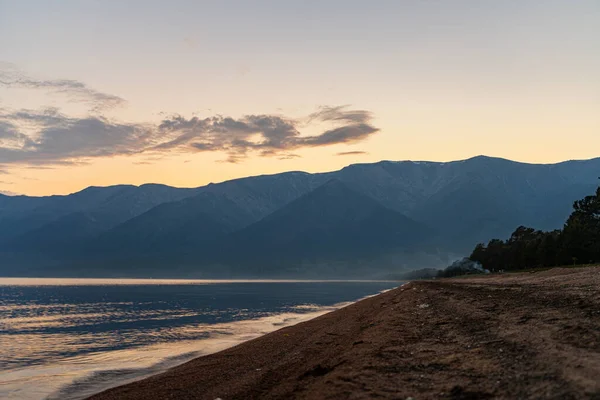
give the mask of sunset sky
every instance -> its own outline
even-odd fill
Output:
[[[188,187],[250,175],[297,170],[313,172],[337,169],[352,163],[386,160],[419,160],[448,161],[482,154],[529,162],[551,162],[600,156],[600,0],[407,1],[301,0],[245,1],[94,1],[0,0],[0,191],[33,195],[66,194],[94,185],[158,183]]]

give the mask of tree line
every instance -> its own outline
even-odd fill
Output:
[[[486,244],[481,243],[476,246],[469,258],[473,261],[479,263],[486,269],[492,272],[520,270],[541,267],[549,267],[574,264],[588,264],[600,262],[600,186],[594,194],[574,202],[573,211],[562,229],[546,232],[523,226],[518,227],[508,240],[493,239]]]

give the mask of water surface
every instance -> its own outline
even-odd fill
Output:
[[[213,352],[285,326],[309,319],[361,298],[398,286],[399,282],[363,281],[220,281],[178,280],[48,279],[17,278],[0,278],[0,399],[77,399],[105,388],[153,374],[197,356]]]

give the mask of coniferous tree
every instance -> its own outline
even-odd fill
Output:
[[[594,195],[585,197],[585,198],[574,203],[574,211],[569,218],[566,223],[563,230],[563,246],[568,250],[568,254],[582,263],[595,262],[600,261],[600,186]]]
[[[569,264],[600,262],[600,186],[595,194],[574,202],[573,211],[562,230],[546,232],[523,226],[518,227],[507,241],[496,239],[491,240],[487,245],[482,243],[477,245],[469,258],[473,261],[480,263],[483,267],[493,272],[505,270],[515,270],[538,267],[548,267]]]

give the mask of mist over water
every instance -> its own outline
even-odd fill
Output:
[[[184,281],[172,280],[16,279],[0,278],[0,398],[15,399],[77,399],[106,388],[153,374],[198,356],[216,351],[294,323],[309,319],[366,296],[398,286],[399,282],[303,281]]]

